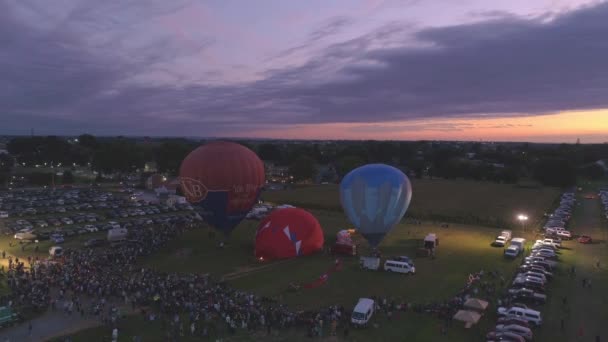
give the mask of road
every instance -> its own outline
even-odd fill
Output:
[[[0,331],[0,342],[33,342],[46,341],[58,337],[71,334],[81,330],[102,325],[100,319],[92,316],[82,317],[78,314],[67,315],[63,311],[59,309],[55,311],[50,310],[30,321],[32,324],[32,333],[30,337],[28,322]],[[128,314],[131,313],[129,306],[120,306],[121,312]],[[85,307],[89,307],[89,302],[83,301]],[[60,301],[57,308],[63,307]],[[118,303],[109,303],[116,305]]]
[[[608,341],[608,293],[606,289],[608,285],[608,228],[606,222],[602,217],[604,210],[601,203],[598,199],[585,199],[584,196],[593,193],[589,191],[578,196],[578,204],[572,218],[569,228],[575,235],[590,235],[595,243],[588,245],[580,244],[574,240],[565,243],[568,249],[563,252],[562,263],[559,276],[553,282],[550,287],[550,301],[542,311],[545,315],[545,323],[536,336],[541,341],[587,341],[594,342],[597,335],[603,341]],[[573,265],[577,274],[572,277],[567,273]],[[583,287],[583,279],[589,279],[592,287]],[[560,327],[563,319],[565,328]],[[562,302],[566,297],[566,305]],[[598,260],[600,268],[596,267]]]

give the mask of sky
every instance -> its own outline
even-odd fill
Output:
[[[111,135],[325,139],[461,140],[556,142],[608,143],[608,2],[593,0],[323,0],[292,1],[278,0],[52,0],[0,0],[0,134],[29,134],[32,127],[37,134],[74,135],[85,133]]]

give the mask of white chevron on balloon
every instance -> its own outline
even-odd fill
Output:
[[[260,234],[263,230],[269,228],[271,225],[271,221],[268,221],[257,233],[256,235]]]

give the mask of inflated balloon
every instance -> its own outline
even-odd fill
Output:
[[[369,164],[351,171],[343,179],[340,185],[340,192],[341,202],[346,214],[357,230],[368,242],[372,247],[376,247],[393,227],[404,215],[410,203],[412,194],[411,184],[407,176],[399,170],[391,166],[383,164]]]
[[[212,142],[199,147],[190,153],[182,162],[180,169],[180,182],[182,190],[187,199],[201,215],[206,222],[228,235],[241,220],[246,216],[258,199],[265,180],[265,172],[263,163],[253,151],[239,144],[230,142]]]
[[[275,210],[260,222],[256,235],[255,244],[255,254],[256,258],[270,259],[283,259],[312,254],[322,249],[324,241],[324,235],[319,222],[312,214],[305,210],[298,208],[287,208]]]

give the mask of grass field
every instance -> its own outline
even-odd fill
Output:
[[[448,229],[428,224],[399,224],[380,246],[384,255],[415,255],[415,250],[421,246],[423,237],[429,232],[437,233],[441,241],[435,261],[429,258],[415,258],[417,274],[413,276],[359,270],[357,259],[345,257],[343,270],[330,275],[329,281],[322,287],[294,292],[287,292],[289,283],[307,283],[313,281],[327,270],[334,262],[334,257],[319,255],[281,262],[276,262],[267,267],[228,281],[234,287],[277,298],[297,310],[313,309],[334,304],[341,304],[348,308],[352,307],[360,297],[377,296],[393,298],[413,303],[440,302],[451,298],[464,286],[469,274],[483,269],[501,271],[508,280],[518,265],[517,261],[505,259],[502,254],[503,250],[489,245],[500,230],[452,224]],[[146,260],[145,265],[164,271],[189,271],[224,275],[246,271],[260,266],[253,257],[255,222],[244,222],[235,231],[229,244],[222,251],[216,248],[217,241],[208,237],[206,230],[193,231],[173,242],[155,256]],[[386,322],[384,318],[378,318],[383,331],[375,340],[394,340],[402,336],[418,336],[415,340],[438,341],[443,338],[439,334],[440,321],[425,315],[409,313],[403,317],[405,323],[400,325]],[[338,230],[349,226],[342,214],[328,211],[313,211],[326,231],[326,239],[332,240]],[[459,328],[451,329],[448,336],[451,341],[470,341],[472,336],[476,336],[488,330],[488,324],[492,323],[496,306],[492,306],[480,325],[470,330]],[[367,330],[353,333],[353,338],[370,338],[377,333]],[[294,333],[288,338],[295,341],[302,337],[302,332]]]
[[[230,286],[278,299],[295,310],[316,309],[338,304],[350,310],[360,297],[379,296],[417,304],[448,301],[465,285],[469,274],[482,270],[498,270],[509,280],[520,261],[504,259],[503,250],[489,245],[501,229],[487,226],[511,223],[516,213],[524,212],[536,221],[540,221],[544,212],[550,210],[559,193],[557,189],[534,189],[480,182],[433,180],[416,180],[410,212],[419,217],[428,219],[419,225],[408,220],[396,225],[379,247],[385,256],[396,255],[415,256],[415,252],[422,244],[422,238],[429,232],[437,233],[441,243],[437,250],[437,259],[414,258],[417,273],[412,276],[359,270],[357,258],[343,258],[343,270],[331,274],[326,285],[313,289],[303,289],[297,292],[287,292],[288,285],[293,282],[303,284],[312,282],[334,265],[334,257],[322,254],[285,261],[259,263],[253,256],[256,221],[244,221],[236,228],[224,249],[218,249],[217,245],[221,236],[209,237],[207,228],[192,231],[171,242],[158,253],[141,261],[142,265],[166,272],[187,272],[210,273],[215,279],[225,276]],[[441,321],[427,314],[405,313],[391,322],[381,313],[373,319],[380,327],[351,332],[349,341],[393,341],[406,339],[414,341],[479,341],[495,324],[495,296],[479,294],[480,298],[488,299],[491,305],[478,325],[468,330],[455,321],[445,337],[440,334]],[[307,208],[318,218],[325,232],[326,244],[334,243],[336,231],[352,227],[341,210],[337,186],[325,185],[264,193],[263,200],[279,203],[287,203]],[[141,317],[130,317],[118,325],[122,336],[126,336],[128,342],[133,335],[141,335],[144,341],[161,341],[163,334],[158,323],[144,322]],[[260,340],[289,341],[309,340],[302,331],[285,331],[276,336],[238,334],[228,339],[245,341]],[[83,331],[73,336],[73,341],[106,341],[111,331],[107,328],[100,327]],[[451,223],[449,228],[441,228],[438,223],[443,221],[452,222],[479,222],[473,225]],[[362,241],[362,254],[367,254],[366,243]],[[522,236],[520,230],[515,230],[515,236]],[[567,253],[566,262],[574,257]],[[523,235],[531,241],[533,235]],[[4,247],[0,238],[0,249]]]
[[[455,222],[478,225],[485,225],[503,227],[518,224],[515,220],[515,215],[522,212],[527,214],[532,220],[538,220],[552,205],[560,193],[560,189],[552,188],[525,188],[514,185],[460,180],[442,180],[414,179],[412,184],[413,192],[411,204],[406,217],[413,217],[425,220]],[[269,191],[262,194],[262,198],[266,201],[278,203],[287,203],[305,208],[326,209],[341,211],[338,185],[322,185],[296,188],[292,190]]]
[[[360,297],[379,296],[415,303],[441,302],[451,298],[465,285],[469,274],[482,270],[500,270],[508,280],[518,265],[518,261],[504,259],[501,248],[490,247],[490,243],[499,231],[495,229],[482,229],[478,227],[454,225],[447,229],[429,225],[400,224],[380,247],[385,255],[413,255],[416,248],[420,247],[423,236],[430,231],[438,234],[441,242],[436,259],[424,258],[415,258],[417,273],[412,276],[359,270],[355,258],[345,258],[343,270],[332,274],[326,285],[313,289],[303,289],[298,292],[287,292],[289,282],[302,283],[312,282],[333,264],[334,257],[319,255],[282,262],[275,262],[269,267],[227,282],[234,287],[277,298],[296,310],[314,309],[336,304],[351,308]],[[223,250],[218,250],[216,246],[217,241],[209,238],[204,230],[190,232],[175,241],[155,256],[146,260],[145,264],[163,271],[191,271],[216,274],[227,274],[258,266],[252,258],[254,229],[254,223],[243,223],[235,232],[230,244]],[[492,305],[479,325],[466,331],[460,324],[455,324],[446,337],[439,334],[440,320],[424,314],[406,313],[399,318],[402,324],[391,323],[380,313],[376,319],[382,330],[380,334],[372,328],[366,330],[350,332],[352,340],[364,340],[393,341],[409,335],[415,341],[440,341],[448,337],[450,341],[475,341],[494,322],[496,306]],[[134,318],[122,324],[125,334],[138,334],[151,337],[160,332],[156,325]],[[331,235],[346,223],[342,217],[333,212],[321,214],[315,212]],[[280,335],[276,340],[305,340],[303,331],[290,331]],[[108,333],[108,329],[99,328],[77,335],[75,341],[85,341],[103,332]],[[255,336],[234,336],[233,340],[256,340]],[[479,297],[495,301],[482,293]]]

